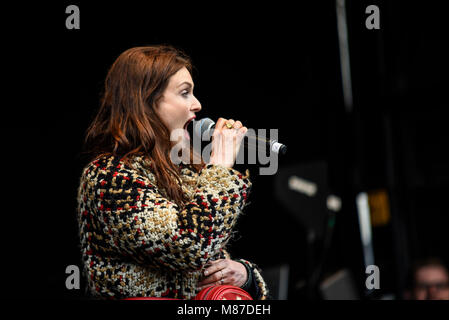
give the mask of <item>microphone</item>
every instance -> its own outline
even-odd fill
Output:
[[[250,149],[256,149],[257,145],[264,145],[270,149],[274,153],[283,155],[287,152],[287,147],[276,140],[272,139],[268,139],[264,137],[260,137],[254,134],[254,131],[250,130],[245,134],[246,139],[243,141],[245,148]],[[213,132],[215,128],[215,122],[209,118],[204,118],[194,122],[193,128],[193,132],[196,136],[200,138],[206,135],[211,138]]]

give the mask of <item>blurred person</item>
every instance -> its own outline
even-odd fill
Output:
[[[192,299],[202,288],[212,285],[231,285],[243,288],[255,299],[266,299],[268,291],[260,270],[255,264],[243,259],[233,260],[226,249],[238,217],[246,205],[251,186],[248,169],[244,175],[233,168],[238,149],[247,130],[239,120],[218,118],[212,138],[212,153],[208,163],[174,163],[169,155],[174,144],[180,141],[172,141],[171,134],[174,130],[184,130],[181,143],[188,144],[192,142],[186,128],[201,108],[201,104],[193,94],[192,67],[189,57],[171,46],[148,46],[132,48],[122,53],[113,64],[107,75],[100,109],[86,133],[85,147],[91,156],[90,161],[83,169],[78,190],[78,218],[82,257],[88,292],[92,297],[119,299],[131,297],[160,297],[182,299]],[[190,161],[194,151],[190,150]]]
[[[422,300],[449,300],[449,274],[448,270],[442,262],[442,261],[436,258],[429,258],[424,260],[416,262],[413,267],[410,275],[411,287],[406,291],[405,298],[407,299]]]

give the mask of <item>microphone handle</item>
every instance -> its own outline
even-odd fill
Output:
[[[287,151],[287,147],[283,144],[282,144],[276,141],[278,140],[273,140],[262,137],[255,136],[253,135],[246,135],[244,139],[244,144],[245,148],[249,149],[256,150],[257,146],[260,145],[265,144],[266,146],[270,151],[275,153],[284,155]]]
[[[246,135],[244,139],[244,144],[245,148],[250,149],[256,150],[258,144],[266,144],[266,147],[271,151],[275,153],[284,155],[287,151],[287,147],[283,144],[280,143],[275,140],[272,140],[252,135]],[[212,135],[214,128],[215,130],[215,123],[212,123],[206,131],[211,133]]]

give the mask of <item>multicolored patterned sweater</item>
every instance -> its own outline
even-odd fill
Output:
[[[128,166],[119,158],[112,156],[104,156],[90,163],[83,169],[78,192],[78,217],[83,267],[83,272],[87,280],[87,290],[93,297],[119,299],[130,297],[162,297],[184,299],[192,299],[198,293],[197,285],[207,261],[230,257],[225,247],[230,238],[239,215],[247,203],[247,199],[251,186],[248,170],[245,176],[231,168],[208,164],[198,173],[181,163],[182,188],[190,200],[181,212],[175,203],[168,200],[164,191],[156,187],[156,180],[151,171],[151,161],[139,156],[133,157],[132,166]],[[241,260],[251,271],[256,291],[256,299],[266,299],[268,292],[259,268],[249,261]]]

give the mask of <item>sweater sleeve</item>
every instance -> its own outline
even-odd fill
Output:
[[[240,287],[249,293],[254,300],[265,300],[270,299],[270,295],[268,287],[265,281],[262,276],[262,270],[256,264],[244,259],[232,259],[231,256],[227,250],[223,250],[223,258],[227,259],[231,259],[238,262],[243,264],[247,270],[247,274],[248,278],[245,284]]]
[[[168,268],[174,270],[198,270],[212,257],[219,255],[229,238],[238,216],[246,204],[247,195],[251,187],[248,174],[244,176],[234,169],[216,165],[207,165],[199,174],[197,187],[191,200],[181,212],[178,206],[164,197],[155,185],[145,176],[113,158],[101,163],[96,162],[85,171],[82,178],[85,182],[78,196],[86,200],[80,208],[81,215],[91,227],[86,229],[92,238],[91,247],[93,251],[107,250],[149,266]]]
[[[244,259],[240,259],[235,261],[242,263],[246,267],[248,274],[248,280],[242,288],[248,292],[255,300],[265,300],[269,298],[269,291],[267,285],[264,280],[262,276],[262,271],[257,265]]]

